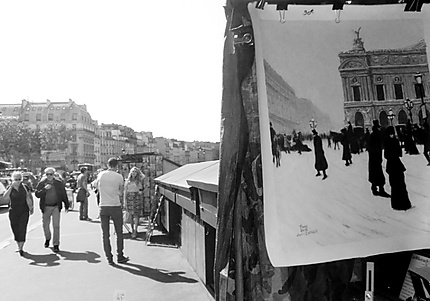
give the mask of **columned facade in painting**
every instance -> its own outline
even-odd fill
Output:
[[[362,40],[359,36],[359,31],[356,31],[357,36],[354,40],[353,49],[339,54],[340,62],[339,71],[343,87],[345,124],[349,121],[355,126],[371,128],[372,120],[378,120],[382,126],[406,124],[411,114],[413,123],[422,123],[422,115],[420,108],[422,103],[419,85],[416,78],[417,73],[421,73],[424,91],[423,99],[427,104],[430,92],[429,79],[429,73],[425,40],[420,40],[414,45],[399,49],[385,49],[366,51]],[[410,113],[405,104],[406,99],[410,99],[414,103]],[[389,116],[390,108],[394,116],[390,122]]]

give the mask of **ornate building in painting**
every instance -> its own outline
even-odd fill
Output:
[[[359,34],[360,29],[357,29],[352,50],[339,53],[340,62],[339,71],[342,82],[344,102],[345,123],[349,121],[357,127],[371,127],[373,120],[379,120],[382,126],[406,124],[408,119],[412,118],[412,123],[422,123],[422,102],[428,102],[430,90],[429,79],[429,72],[425,41],[421,40],[415,45],[399,49],[385,49],[366,51],[364,47],[364,43]],[[416,77],[419,72],[422,76],[422,88]],[[413,103],[413,107],[408,109],[406,102],[407,98]],[[420,94],[423,87],[424,94]]]

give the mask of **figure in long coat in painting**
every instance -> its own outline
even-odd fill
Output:
[[[317,172],[316,176],[320,176],[322,170],[323,176],[322,180],[323,179],[324,181],[327,177],[326,170],[328,167],[328,163],[325,157],[324,151],[323,149],[322,140],[318,133],[314,128],[312,132],[314,136],[313,139],[314,148],[315,156],[315,168]]]
[[[343,160],[345,160],[345,165],[348,166],[351,164],[352,164],[352,157],[350,149],[350,145],[348,137],[347,131],[344,127],[341,131],[342,134],[341,141],[340,141],[343,147],[342,161]]]
[[[406,169],[400,159],[402,155],[402,150],[399,142],[395,136],[394,126],[389,126],[386,130],[387,137],[385,143],[384,152],[384,156],[387,161],[386,166],[386,170],[389,176],[389,181],[391,188],[391,207],[396,210],[407,210],[412,207],[407,192],[404,173]]]
[[[383,160],[382,145],[382,139],[379,122],[378,120],[373,120],[372,132],[369,136],[368,143],[367,147],[369,160],[368,163],[368,179],[371,184],[371,190],[374,195],[378,195],[384,197],[390,197],[390,195],[386,193],[384,189],[385,181],[385,177],[383,171],[382,164]]]

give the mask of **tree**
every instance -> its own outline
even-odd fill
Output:
[[[30,146],[29,141],[31,141],[32,132],[28,126],[12,121],[0,121],[0,154],[5,159],[9,161],[15,161],[21,159],[28,158],[30,154]]]
[[[64,150],[68,147],[68,143],[72,137],[72,131],[67,129],[65,125],[55,124],[51,124],[42,130],[41,130],[39,135],[40,141],[40,145],[42,150]]]

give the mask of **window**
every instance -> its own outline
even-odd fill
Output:
[[[73,113],[72,116],[72,120],[77,120],[77,113]]]
[[[42,114],[38,113],[36,115],[36,121],[41,121],[42,119],[41,120],[41,115]]]
[[[384,85],[376,85],[377,99],[378,100],[380,101],[385,100],[384,87]]]
[[[361,101],[360,92],[360,87],[358,86],[354,86],[352,87],[353,89],[353,100],[356,101]]]
[[[54,120],[54,116],[53,113],[49,113],[48,116],[48,121],[53,121]]]
[[[394,84],[395,99],[402,99],[404,98],[403,93],[402,85],[400,84]]]
[[[29,114],[27,113],[25,114],[24,115],[24,121],[29,121]]]

